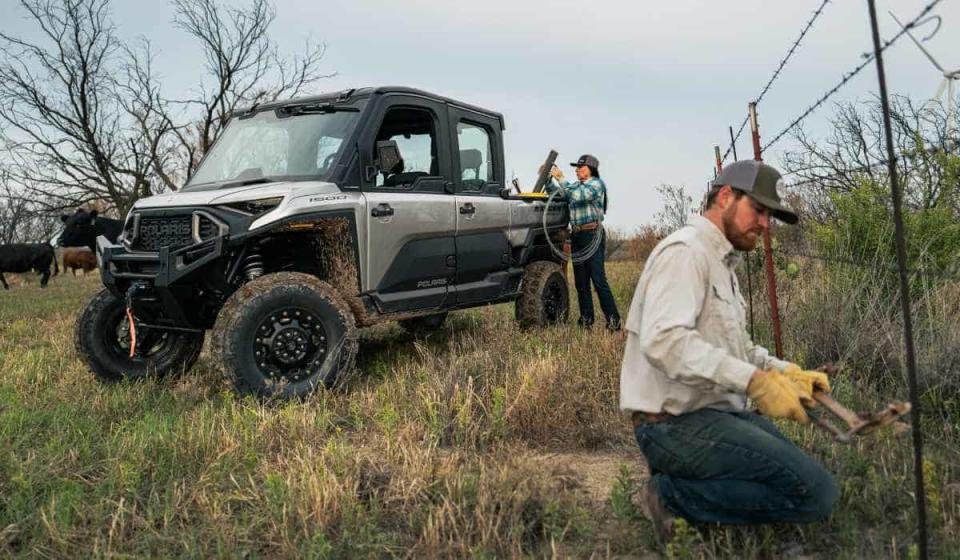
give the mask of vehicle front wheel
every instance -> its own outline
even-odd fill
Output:
[[[93,297],[78,318],[74,331],[74,340],[77,353],[99,380],[109,382],[150,377],[161,377],[178,374],[190,369],[196,361],[202,348],[204,337],[202,332],[162,330],[138,327],[137,332],[139,350],[136,357],[130,358],[130,343],[129,323],[124,302],[109,291],[104,289]]]
[[[521,328],[543,327],[554,324],[564,323],[568,320],[569,308],[569,294],[566,279],[560,265],[551,261],[537,261],[528,265],[524,272],[521,285],[521,294],[516,303],[516,318]]]
[[[343,381],[352,366],[357,350],[357,333],[352,312],[331,286],[308,274],[288,272],[267,275],[247,283],[230,297],[218,315],[213,331],[212,351],[217,365],[227,377],[231,378],[239,391],[265,397],[294,398],[308,395],[321,385],[329,388]]]

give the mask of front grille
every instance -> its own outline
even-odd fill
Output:
[[[220,233],[220,227],[208,217],[201,213],[198,215],[199,223],[199,237],[202,242],[217,237]]]
[[[136,237],[132,245],[132,249],[146,251],[158,251],[164,247],[174,250],[193,244],[192,231],[192,215],[171,217],[147,217],[141,216]]]

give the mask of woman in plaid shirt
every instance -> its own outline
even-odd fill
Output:
[[[576,168],[577,181],[566,181],[558,167],[551,169],[552,181],[547,187],[548,192],[560,190],[568,203],[571,229],[571,249],[575,254],[590,245],[596,235],[603,235],[598,249],[588,260],[573,265],[580,314],[579,325],[589,329],[594,321],[594,309],[590,286],[591,280],[597,292],[600,304],[606,319],[607,329],[618,332],[621,327],[621,319],[606,277],[604,265],[605,257],[605,234],[601,226],[607,206],[607,194],[605,184],[599,175],[597,158],[591,155],[582,155],[572,166]]]

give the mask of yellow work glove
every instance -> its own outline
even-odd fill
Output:
[[[809,419],[801,402],[801,397],[791,380],[776,370],[772,370],[753,376],[747,388],[747,394],[756,404],[760,412],[769,417],[789,418],[801,423],[808,423]]]
[[[809,406],[815,406],[816,402],[813,399],[813,391],[817,390],[830,393],[831,389],[827,375],[823,372],[807,370],[802,370],[797,364],[789,364],[783,371],[783,375],[787,377],[793,384],[798,393],[800,393],[803,402]]]

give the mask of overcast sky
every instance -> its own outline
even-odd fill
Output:
[[[271,32],[286,53],[300,50],[308,37],[328,43],[325,70],[338,75],[320,83],[320,91],[377,85],[403,85],[421,88],[504,113],[505,119],[507,178],[515,174],[528,189],[534,181],[536,168],[552,147],[566,164],[586,152],[597,156],[612,199],[607,223],[627,230],[651,221],[660,204],[655,189],[661,183],[683,184],[696,199],[712,174],[713,144],[728,145],[728,125],[738,126],[746,113],[747,103],[758,94],[821,0],[708,2],[692,0],[645,2],[622,0],[552,0],[487,0],[482,3],[423,0],[415,2],[363,0],[275,0],[278,15]],[[872,49],[866,0],[832,0],[758,110],[762,136],[769,140],[861,60],[861,54]],[[172,26],[172,10],[167,2],[114,1],[114,20],[123,38],[148,37],[158,51],[156,67],[163,76],[167,96],[174,96],[195,85],[203,73],[196,43]],[[942,77],[905,37],[885,55],[890,90],[922,101],[932,95]],[[960,8],[957,1],[944,0],[934,12],[943,16],[943,27],[926,45],[946,68],[960,67]],[[886,10],[893,9],[903,22],[913,18],[929,0],[878,0],[882,35],[890,38],[898,29]],[[873,64],[833,97],[834,101],[867,99],[877,88]],[[15,0],[1,0],[0,29],[18,34],[27,28]],[[833,107],[829,103],[806,122],[808,131],[822,136]],[[740,158],[751,156],[748,134],[737,143]],[[769,163],[778,164],[785,140],[764,157]]]

